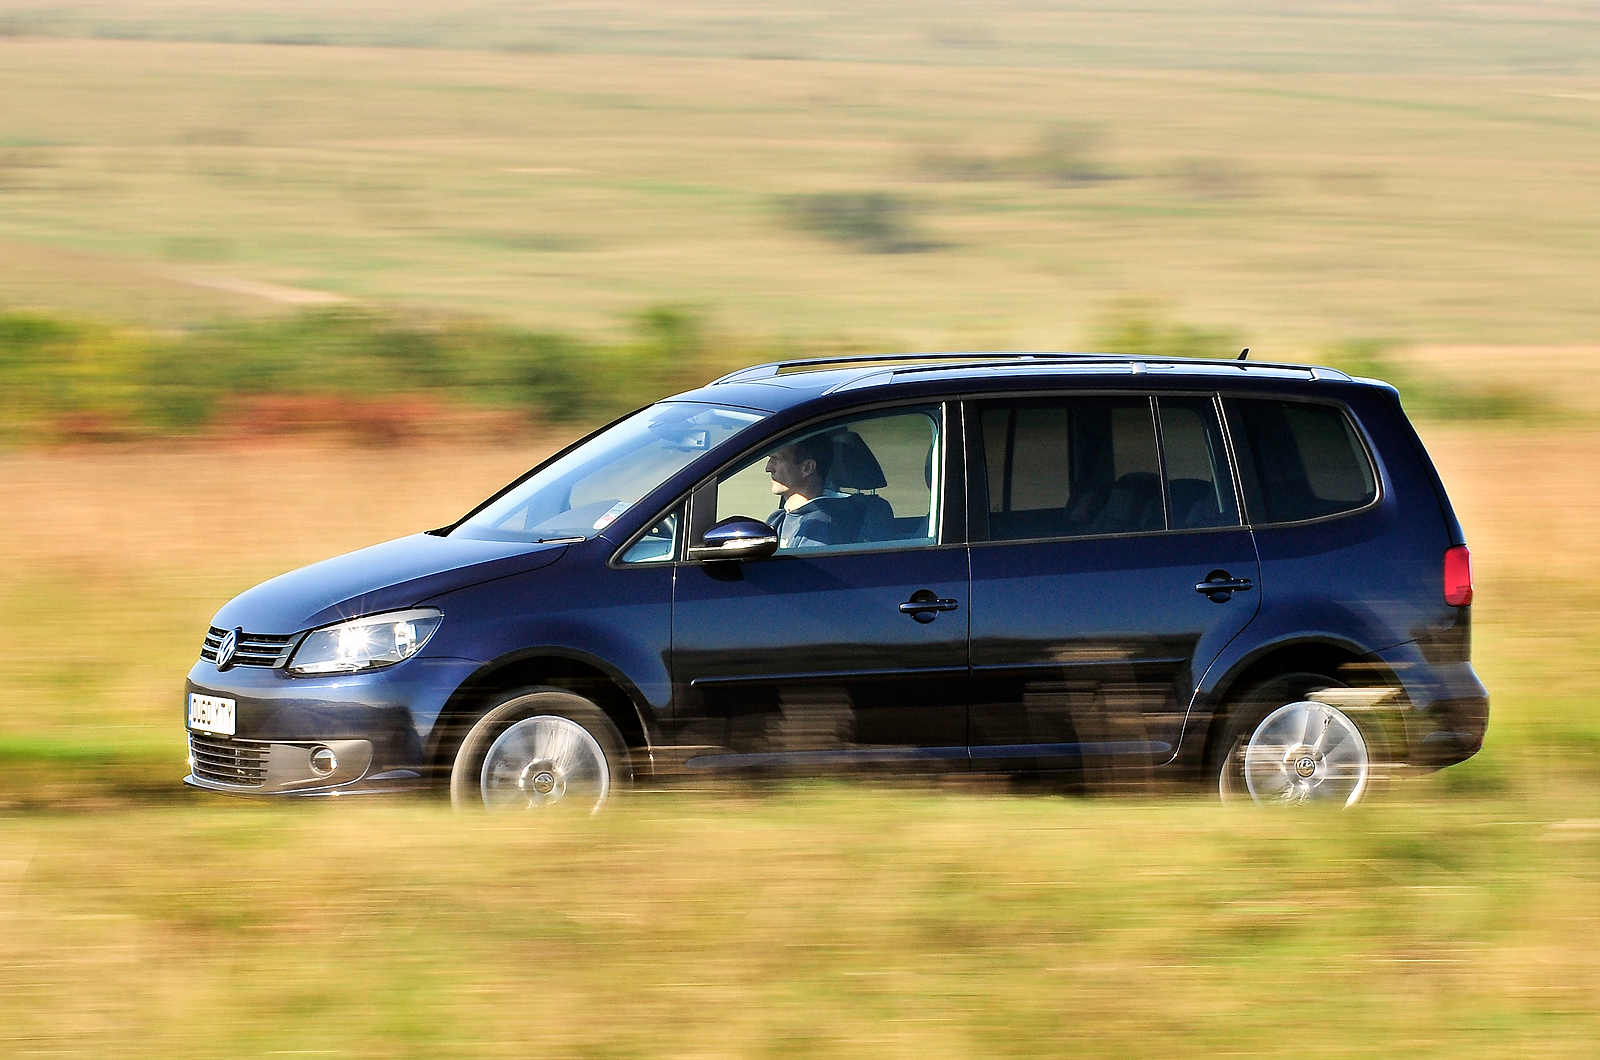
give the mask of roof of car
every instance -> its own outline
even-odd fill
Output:
[[[1238,360],[1171,358],[1108,354],[1035,352],[959,352],[953,353],[863,355],[770,362],[734,371],[691,393],[693,399],[739,404],[776,411],[824,395],[916,383],[988,389],[1023,383],[1070,385],[1091,380],[1130,381],[1134,377],[1181,379],[1210,388],[1245,379],[1280,382],[1353,381],[1349,375],[1328,367]]]

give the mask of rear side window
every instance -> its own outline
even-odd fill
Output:
[[[1237,526],[1239,521],[1226,447],[1213,398],[1207,397],[1161,396],[1158,401],[1168,499],[1169,523],[1171,529],[1194,529]]]
[[[1239,457],[1250,465],[1244,469],[1253,523],[1292,522],[1328,516],[1365,507],[1377,497],[1376,480],[1370,460],[1347,414],[1337,406],[1297,402],[1243,399],[1233,402],[1246,449]]]
[[[1090,397],[1086,398],[985,403],[979,410],[990,540],[1018,540],[1153,531],[1165,528],[1162,486],[1154,420],[1149,398]]]

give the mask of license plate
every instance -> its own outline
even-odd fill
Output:
[[[233,736],[236,731],[236,700],[190,693],[188,701],[188,728],[223,735]]]

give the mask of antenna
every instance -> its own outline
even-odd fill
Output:
[[[1245,361],[1249,353],[1249,348],[1245,346],[1241,351],[1236,360]]]

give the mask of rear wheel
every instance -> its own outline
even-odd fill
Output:
[[[562,689],[522,689],[503,698],[476,720],[459,747],[451,771],[451,800],[456,809],[479,805],[491,810],[529,810],[595,813],[615,791],[632,780],[628,752],[614,724],[591,701]]]
[[[1226,730],[1218,772],[1218,791],[1224,801],[1251,800],[1262,804],[1295,805],[1307,803],[1348,806],[1358,803],[1372,788],[1376,755],[1372,737],[1355,718],[1336,707],[1312,698],[1323,689],[1348,687],[1336,679],[1308,673],[1285,675],[1257,687],[1243,700]]]

